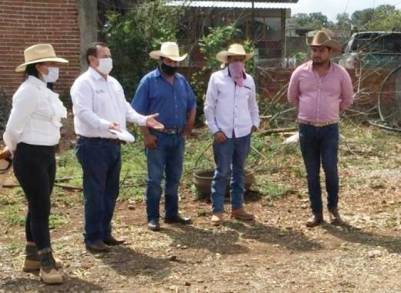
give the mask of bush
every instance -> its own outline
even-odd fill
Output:
[[[176,40],[176,33],[178,26],[179,17],[182,10],[179,8],[166,7],[163,0],[158,0],[146,1],[142,0],[132,7],[127,14],[123,15],[115,12],[111,12],[107,14],[108,21],[104,28],[105,39],[111,49],[113,57],[113,74],[120,82],[128,95],[132,95],[136,86],[144,75],[155,67],[156,63],[150,59],[148,53],[153,50],[159,49],[162,42]]]

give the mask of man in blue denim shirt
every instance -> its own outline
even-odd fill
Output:
[[[187,224],[191,222],[189,218],[182,217],[178,211],[178,189],[182,173],[185,141],[185,137],[190,134],[194,124],[196,111],[196,101],[195,96],[190,86],[184,77],[176,72],[179,62],[185,59],[187,55],[180,56],[177,43],[167,42],[161,45],[161,50],[150,52],[150,57],[159,61],[159,66],[142,78],[134,96],[132,103],[133,108],[139,113],[143,114],[150,113],[159,113],[158,120],[166,126],[162,131],[150,130],[146,127],[142,127],[147,161],[148,173],[146,195],[146,202],[148,226],[150,230],[156,231],[160,229],[159,218],[159,205],[162,192],[161,181],[165,177],[165,186],[164,190],[165,200],[165,222]]]

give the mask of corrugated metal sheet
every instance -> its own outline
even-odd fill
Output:
[[[188,7],[211,8],[222,8],[243,9],[252,8],[252,2],[248,1],[244,2],[245,1],[196,1],[174,0],[166,1],[166,5],[171,6],[184,6]],[[292,8],[295,3],[289,3],[265,2],[258,2],[254,1],[254,9],[285,9]],[[290,1],[285,1],[288,2]]]
[[[277,3],[296,3],[300,0],[268,0],[270,1],[262,0],[254,0],[254,2],[263,2],[268,3],[266,2]],[[219,0],[215,2],[251,2],[250,0],[246,1],[242,0]],[[210,0],[208,0],[196,0],[199,2],[206,2]],[[190,0],[186,0],[188,1]]]

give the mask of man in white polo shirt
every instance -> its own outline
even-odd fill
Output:
[[[224,202],[227,182],[231,179],[231,202],[232,208],[231,217],[240,220],[253,220],[254,216],[246,212],[243,207],[245,189],[244,184],[244,169],[245,161],[250,149],[251,133],[258,128],[260,123],[258,106],[256,101],[255,84],[253,78],[245,72],[245,61],[249,60],[253,55],[245,51],[241,44],[232,44],[228,50],[219,52],[216,56],[217,60],[224,64],[225,68],[211,75],[208,86],[204,111],[209,129],[214,138],[213,148],[216,167],[213,178],[211,194],[213,215],[211,221],[213,225],[219,225],[223,222]]]
[[[88,250],[94,252],[109,252],[109,246],[121,244],[125,241],[115,239],[112,234],[111,223],[117,197],[119,193],[119,181],[121,165],[121,155],[120,148],[121,142],[110,130],[122,131],[126,129],[126,121],[132,122],[152,128],[160,128],[164,126],[155,120],[155,115],[144,116],[137,113],[126,100],[123,89],[119,82],[108,74],[112,69],[112,62],[110,50],[105,43],[93,43],[87,50],[86,56],[89,67],[74,83],[71,89],[71,94],[73,105],[75,133],[79,136],[76,148],[76,153],[83,170],[83,179],[85,219],[85,245]]]

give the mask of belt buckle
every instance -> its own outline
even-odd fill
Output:
[[[161,131],[167,134],[177,134],[181,131],[177,128],[166,128]]]
[[[169,134],[176,134],[177,133],[177,129],[166,129],[166,133]]]
[[[326,121],[328,122],[319,123],[317,127],[323,127],[331,125],[337,123],[336,121]]]

